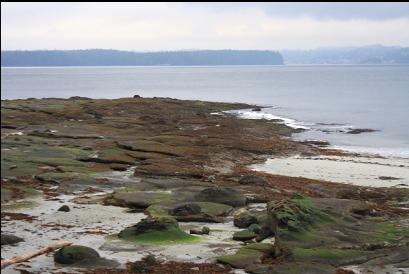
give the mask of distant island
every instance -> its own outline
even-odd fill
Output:
[[[233,65],[281,65],[285,64],[292,65],[299,64],[303,65],[342,64],[409,64],[409,47],[396,47],[377,45],[359,47],[331,47],[306,50],[283,50],[279,51],[265,50],[195,50],[146,52],[125,51],[106,49],[66,50],[31,50],[27,51],[17,50],[1,51],[1,67],[76,66],[204,66]]]
[[[377,45],[370,45],[372,46],[356,47],[347,47],[321,48],[309,50],[284,50],[280,51],[286,64],[409,64],[409,47],[396,47]]]
[[[1,67],[8,67],[52,66],[156,66],[160,65],[177,66],[216,65],[281,65],[284,63],[281,54],[275,51],[259,50],[203,50],[181,51],[141,52],[98,49],[91,49],[87,50],[46,50],[24,51],[1,51]]]

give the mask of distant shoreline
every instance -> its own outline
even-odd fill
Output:
[[[402,67],[409,66],[409,64],[281,64],[279,65],[106,65],[96,66],[92,65],[72,66],[12,66],[1,66],[1,68],[105,68],[112,67],[119,68],[123,67],[124,68],[147,67],[190,67],[188,68],[197,67],[314,67],[337,66],[341,66],[346,67],[350,66],[359,67],[382,67],[386,66],[391,67]]]
[[[4,66],[150,66],[154,65],[158,66],[169,65],[185,65],[189,66],[196,65],[280,65],[284,64],[283,58],[279,52],[266,50],[210,50],[188,51],[139,52],[127,51],[94,49],[90,50],[71,50],[65,51],[61,50],[41,51],[1,51],[1,65]]]

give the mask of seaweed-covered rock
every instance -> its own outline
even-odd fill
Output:
[[[258,224],[254,223],[252,224],[247,228],[248,230],[257,234],[261,233],[262,229],[260,225]]]
[[[151,218],[147,218],[142,220],[138,223],[121,231],[118,235],[118,237],[127,240],[142,243],[160,244],[161,243],[173,243],[188,242],[193,241],[197,238],[185,232],[179,228],[178,223],[173,220],[159,220]]]
[[[118,206],[119,205],[128,207],[133,208],[146,208],[154,204],[173,201],[173,197],[172,194],[164,192],[156,192],[134,191],[128,191],[118,190],[113,193],[112,196],[108,197],[104,202],[109,205],[114,205]]]
[[[253,232],[249,230],[246,229],[246,230],[239,231],[234,233],[233,236],[233,240],[242,241],[246,241],[254,239],[257,235]]]
[[[237,210],[234,215],[234,225],[240,228],[246,228],[252,224],[255,223],[257,223],[257,218],[247,210],[243,208],[238,210]]]
[[[256,240],[261,241],[266,238],[272,236],[278,237],[277,233],[278,229],[282,229],[283,231],[300,232],[308,230],[310,226],[320,222],[330,220],[329,216],[317,208],[310,199],[296,193],[292,199],[285,199],[278,201],[269,202],[267,206],[267,213],[258,215],[258,221],[261,226],[261,232],[259,232]]]
[[[286,199],[279,201],[275,201],[268,203],[268,210],[270,215],[274,214],[280,228],[287,229],[291,231],[302,231],[309,228],[309,226],[324,220],[328,220],[331,218],[329,216],[317,208],[310,199],[306,198],[301,195],[295,195],[293,199]]]
[[[210,232],[210,228],[206,226],[203,226],[202,228],[202,232],[203,234],[207,234],[207,236]]]
[[[235,268],[245,269],[251,265],[260,264],[262,257],[269,253],[273,250],[273,246],[269,244],[259,243],[253,243],[255,244],[250,244],[243,247],[238,250],[236,254],[230,255],[226,255],[217,257],[217,261],[223,264],[227,264]]]
[[[13,245],[20,242],[24,241],[24,239],[14,235],[10,234],[3,234],[2,232],[1,237],[1,246],[6,245]]]
[[[145,233],[149,231],[162,231],[166,230],[171,226],[178,224],[173,221],[167,221],[159,220],[151,218],[145,218],[135,225],[130,228],[129,227],[128,233],[131,229],[134,236]],[[121,237],[124,233],[123,231],[119,233],[119,237]]]
[[[171,215],[176,216],[185,216],[190,215],[197,214],[201,213],[201,207],[197,204],[193,203],[189,203],[177,207],[173,209],[172,208]]]
[[[77,263],[86,264],[92,264],[99,261],[100,257],[97,251],[89,247],[80,245],[73,245],[64,247],[57,251],[54,255],[54,262],[61,264],[79,264]]]
[[[208,202],[219,203],[229,205],[235,207],[242,206],[246,205],[246,197],[242,195],[242,194],[235,190],[230,188],[215,187],[213,188],[207,188],[203,190],[198,194],[195,197],[197,201]]]

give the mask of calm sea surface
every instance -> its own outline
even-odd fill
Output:
[[[128,97],[136,94],[146,97],[170,97],[184,99],[255,103],[273,107],[262,111],[272,114],[293,119],[311,129],[294,137],[304,139],[308,138],[329,140],[333,145],[355,151],[380,153],[386,155],[409,157],[409,66],[220,66],[216,67],[78,67],[24,68],[1,68],[1,99],[84,96],[95,98],[109,98]],[[350,127],[378,129],[378,132],[353,135],[340,132]]]

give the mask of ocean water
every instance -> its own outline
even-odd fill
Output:
[[[261,113],[246,112],[242,114],[248,118],[285,118],[285,122],[295,127],[301,127],[307,129],[302,133],[294,135],[296,139],[313,139],[328,140],[333,146],[353,151],[375,153],[390,156],[409,157],[409,66],[260,66],[174,67],[69,67],[27,68],[1,68],[1,99],[57,97],[83,96],[95,98],[109,98],[128,97],[136,94],[146,97],[170,97],[182,99],[198,99],[203,100],[252,103],[266,106]],[[344,133],[350,128],[371,128],[379,131],[354,135]]]

